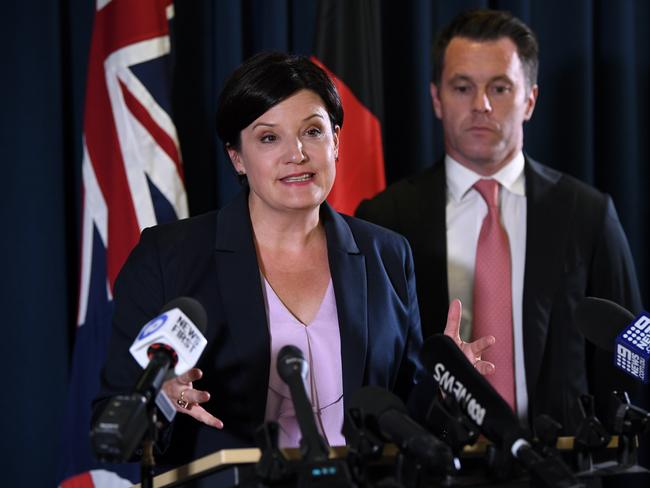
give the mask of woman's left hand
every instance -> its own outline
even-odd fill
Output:
[[[169,380],[165,381],[162,387],[166,394],[171,400],[176,399],[175,404],[176,410],[181,413],[189,415],[201,422],[205,424],[219,429],[223,428],[223,422],[219,419],[203,408],[200,404],[207,402],[210,398],[210,392],[194,389],[193,382],[199,380],[203,374],[201,370],[197,368],[192,368],[186,372]]]
[[[474,367],[483,375],[489,375],[494,373],[495,367],[493,363],[481,359],[482,353],[496,342],[496,338],[491,335],[482,337],[471,342],[465,342],[460,337],[460,328],[462,309],[461,301],[455,298],[450,304],[444,334],[449,337],[454,341]]]

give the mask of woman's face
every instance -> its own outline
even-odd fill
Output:
[[[239,151],[229,147],[228,153],[237,172],[246,174],[250,188],[251,205],[259,206],[274,210],[287,211],[317,208],[326,198],[332,187],[336,172],[335,162],[338,154],[339,127],[332,128],[329,116],[322,100],[314,91],[301,90],[268,110],[241,131],[241,143]]]

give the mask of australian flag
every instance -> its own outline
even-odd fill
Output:
[[[111,327],[113,285],[120,269],[144,228],[174,219],[187,217],[188,210],[177,134],[170,115],[170,47],[169,24],[174,14],[172,0],[97,0],[87,78],[84,119],[82,177],[82,232],[79,300],[76,339],[73,359],[59,479],[63,488],[128,486],[139,477],[137,467],[130,465],[109,465],[98,463],[91,453],[89,436],[92,400],[98,392],[100,373],[106,354]]]

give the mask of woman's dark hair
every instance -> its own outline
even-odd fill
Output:
[[[328,113],[333,128],[343,124],[343,110],[339,95],[332,81],[325,71],[305,57],[277,52],[264,52],[252,56],[236,69],[227,80],[219,97],[216,118],[218,135],[226,147],[230,146],[239,151],[241,142],[241,131],[269,109],[301,90],[311,90],[321,98]]]
[[[440,86],[446,48],[454,37],[459,37],[477,41],[495,41],[502,38],[508,38],[516,45],[518,54],[523,66],[529,88],[537,83],[538,62],[538,43],[535,35],[527,25],[509,12],[485,9],[465,11],[456,16],[440,33],[433,46],[432,59],[432,81],[435,85]]]

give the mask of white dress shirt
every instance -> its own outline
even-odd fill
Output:
[[[463,305],[461,328],[461,338],[465,341],[471,340],[472,325],[473,287],[477,243],[483,220],[487,213],[487,204],[473,186],[482,176],[465,167],[447,155],[445,159],[447,198],[446,210],[448,287],[450,299],[459,298]],[[500,183],[500,206],[501,220],[505,228],[509,239],[512,265],[512,289],[513,331],[517,414],[522,421],[526,421],[528,405],[524,360],[522,318],[526,238],[526,204],[524,162],[523,153],[519,152],[514,159],[491,177]]]

